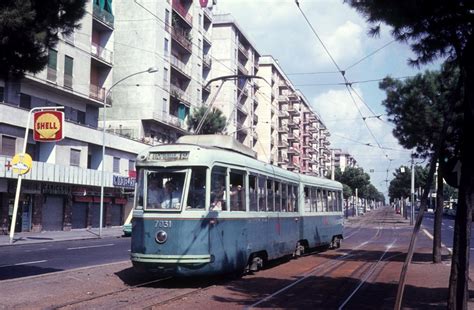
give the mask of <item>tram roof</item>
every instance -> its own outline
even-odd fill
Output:
[[[216,135],[197,135],[195,136],[183,136],[174,144],[169,144],[154,146],[147,150],[146,153],[160,151],[168,152],[174,150],[178,147],[182,151],[204,150],[211,151],[214,159],[207,158],[213,162],[218,162],[250,168],[272,175],[299,182],[310,184],[314,184],[335,189],[342,189],[342,185],[339,182],[324,178],[296,173],[270,164],[256,159],[255,152],[237,141],[232,136]],[[206,161],[206,157],[198,156],[190,156],[188,163],[192,165],[198,162]],[[178,162],[168,162],[166,165],[172,166]],[[140,155],[137,163],[138,165],[140,161]],[[145,154],[142,158],[146,158]]]

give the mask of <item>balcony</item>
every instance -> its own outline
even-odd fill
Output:
[[[299,126],[299,122],[295,120],[289,120],[288,123],[288,127],[290,128],[294,128]]]
[[[114,17],[111,13],[106,11],[102,9],[96,4],[94,2],[93,9],[93,17],[100,22],[113,29],[114,25]]]
[[[288,127],[285,125],[280,125],[278,128],[278,132],[283,133],[287,133],[288,131]]]
[[[288,147],[288,143],[286,139],[280,139],[278,142],[278,143],[277,147],[280,148],[286,148]]]
[[[112,64],[113,62],[113,52],[103,47],[96,43],[92,42],[91,45],[91,55],[103,61],[108,64]]]
[[[237,104],[236,102],[237,109],[241,112],[246,115],[248,115],[247,109],[246,109],[244,104],[240,102],[238,102]]]
[[[254,125],[255,124],[257,124],[259,120],[258,115],[254,113],[253,116]]]
[[[298,135],[293,133],[288,133],[287,138],[289,140],[295,141],[295,142],[300,140]]]
[[[248,89],[244,86],[245,84],[243,85],[238,85],[237,87],[240,91],[241,92],[237,95],[240,96],[240,94],[242,94],[246,97],[248,97]]]
[[[192,43],[188,37],[188,33],[183,29],[178,27],[171,27],[171,36],[176,42],[180,44],[183,49],[190,53],[192,53]]]
[[[237,65],[238,66],[238,70],[244,74],[244,75],[248,75],[249,73],[247,69],[246,69],[244,64],[243,64],[239,61]]]
[[[170,95],[174,97],[180,101],[182,103],[189,107],[191,104],[191,100],[190,96],[186,94],[186,92],[177,86],[173,84],[170,84]]]
[[[99,85],[90,84],[90,90],[89,97],[96,100],[101,101],[103,102],[105,98],[105,88],[98,86]]]
[[[254,130],[252,134],[254,140],[258,140],[258,133]]]
[[[289,104],[287,108],[288,113],[291,115],[299,115],[299,111],[297,106],[290,104]]]
[[[285,156],[278,156],[278,164],[282,164],[283,165],[288,163],[288,158]]]
[[[248,59],[249,57],[249,53],[248,48],[244,47],[244,45],[243,44],[239,42],[238,45],[238,49],[242,54],[244,57]]]
[[[284,119],[284,118],[288,118],[289,116],[288,112],[284,110],[278,110],[278,117]]]
[[[172,67],[178,71],[185,77],[188,79],[191,79],[191,73],[186,64],[181,60],[175,56],[176,55],[171,54],[170,59],[170,63]]]
[[[172,5],[173,10],[190,26],[192,27],[192,23],[193,19],[191,15],[190,13],[189,15],[188,9],[186,9],[185,5],[184,7],[180,0],[173,0]]]
[[[211,68],[212,63],[212,59],[210,54],[206,54],[204,55],[203,56],[203,63],[205,67],[210,68]]]
[[[155,112],[153,114],[153,119],[159,122],[163,123],[181,131],[186,132],[187,132],[187,127],[184,120],[179,119],[177,116],[164,112],[162,114]]]
[[[299,155],[300,153],[299,149],[298,149],[294,147],[289,147],[287,151],[288,154]]]

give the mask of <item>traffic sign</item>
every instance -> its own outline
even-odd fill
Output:
[[[456,157],[452,157],[452,158],[445,160],[445,162],[441,164],[441,168],[443,175],[443,177],[447,184],[454,187],[459,188],[460,184],[461,174],[461,170],[462,164],[460,160]]]
[[[32,166],[32,159],[30,155],[25,153],[19,153],[14,156],[11,162],[11,164],[13,172],[21,175],[25,174],[29,172]]]
[[[59,141],[63,139],[63,133],[64,113],[61,111],[39,111],[34,113],[34,140],[42,142],[52,142]]]

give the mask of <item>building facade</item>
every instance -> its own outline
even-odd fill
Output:
[[[102,6],[91,2],[87,3],[87,12],[81,22],[82,27],[70,36],[60,35],[61,40],[55,48],[48,51],[49,62],[46,68],[38,74],[28,74],[21,80],[0,81],[0,226],[10,228],[17,178],[12,168],[12,156],[22,152],[29,111],[33,108],[63,106],[65,115],[63,127],[65,138],[58,142],[38,142],[33,140],[31,128],[34,122],[29,123],[30,130],[27,136],[27,153],[33,157],[33,168],[23,178],[16,231],[64,230],[99,226],[100,188],[102,184],[102,165],[105,171],[104,184],[105,190],[103,226],[121,225],[131,207],[131,199],[134,186],[133,174],[136,153],[148,146],[139,142],[109,134],[102,140],[102,129],[98,126],[99,110],[103,105],[106,91],[113,83],[113,66],[114,17],[108,0]],[[105,161],[102,157],[102,142],[106,144]]]
[[[332,151],[334,155],[334,165],[336,168],[340,168],[340,169],[343,173],[347,166],[348,167],[356,168],[357,166],[357,162],[355,158],[348,152],[341,149],[333,149]]]
[[[114,50],[115,59],[113,80],[117,81],[138,71],[153,67],[159,69],[156,74],[142,74],[128,79],[126,83],[118,84],[111,93],[112,103],[106,122],[107,130],[135,139],[154,144],[174,142],[178,137],[188,133],[187,120],[193,109],[207,102],[210,92],[210,87],[206,86],[212,61],[211,54],[212,12],[206,8],[201,8],[198,1],[186,0],[136,2],[118,1],[114,2],[115,13],[121,17],[115,21]]]

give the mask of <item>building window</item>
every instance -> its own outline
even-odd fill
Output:
[[[85,124],[86,117],[86,113],[82,111],[77,111],[77,122],[80,124]]]
[[[9,156],[13,156],[15,155],[16,147],[16,138],[13,137],[3,136],[1,138],[1,147],[2,145],[1,154],[4,155]]]
[[[165,56],[169,56],[169,40],[166,38],[164,38],[164,54]]]
[[[57,74],[57,51],[52,49],[49,49],[48,56],[47,76],[47,80],[52,82],[56,82]]]
[[[120,172],[120,158],[116,157],[114,157],[113,160],[113,172],[118,173]]]
[[[70,166],[80,166],[80,158],[81,150],[73,149],[71,149],[70,156]]]
[[[64,87],[71,88],[72,88],[73,80],[73,58],[68,56],[65,56],[64,71]]]
[[[165,17],[164,21],[166,26],[169,27],[170,23],[170,11],[167,9],[165,9]]]
[[[0,87],[0,102],[5,102],[4,93],[4,87]]]
[[[166,90],[167,89],[169,88],[168,81],[168,70],[169,69],[165,68],[163,70],[163,86]]]
[[[26,94],[21,93],[20,96],[20,107],[26,109],[31,109],[31,96]]]

